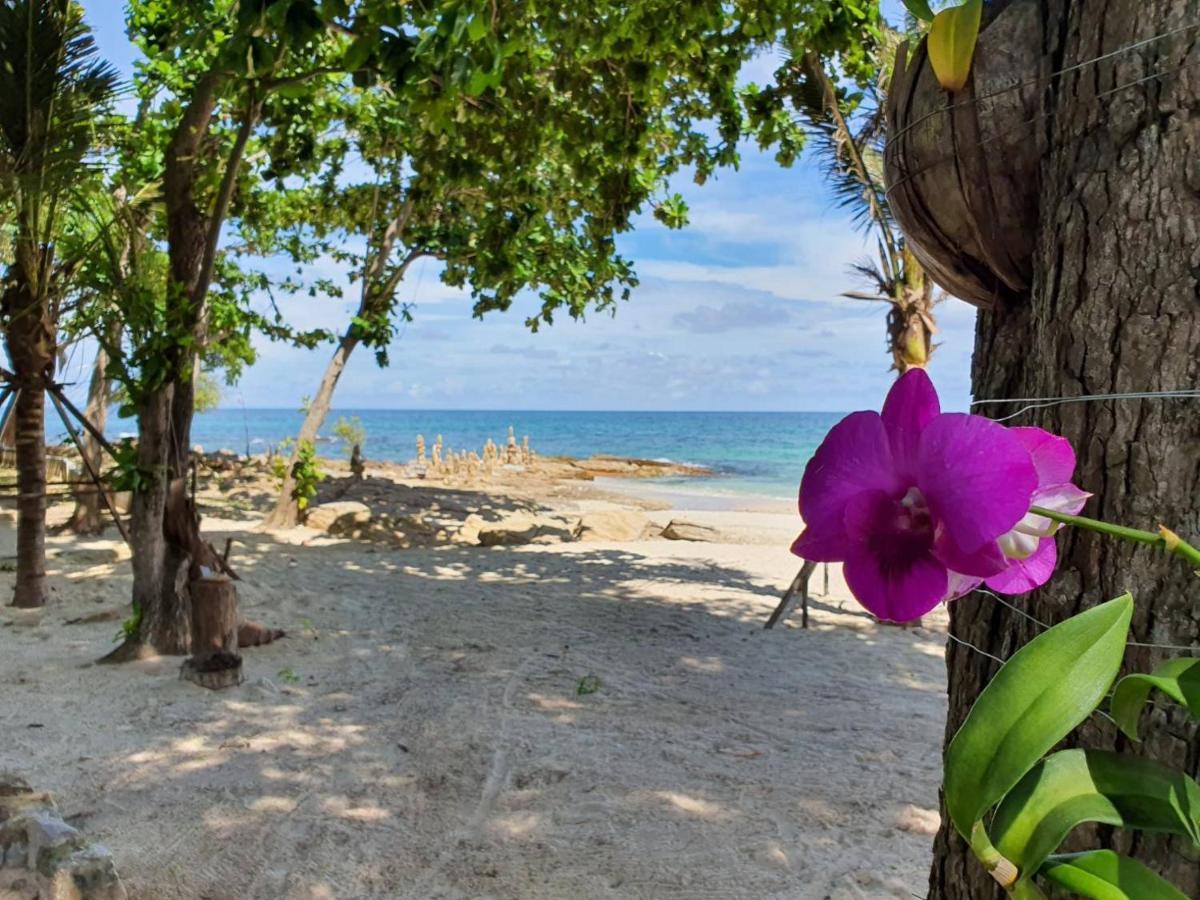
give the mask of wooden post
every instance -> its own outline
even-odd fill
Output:
[[[192,656],[183,662],[180,677],[207,688],[216,690],[241,684],[242,679],[242,659],[238,652],[238,618],[236,586],[231,578],[224,574],[207,574],[190,582],[192,618]]]
[[[799,592],[802,599],[802,628],[808,629],[808,583],[816,567],[816,563],[806,560],[785,593],[774,611],[765,624],[765,629],[771,629],[783,618],[794,595]]]

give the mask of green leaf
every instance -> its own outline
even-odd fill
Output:
[[[1176,658],[1168,661],[1157,668],[1150,674],[1132,674],[1123,678],[1117,683],[1110,706],[1110,712],[1122,731],[1133,740],[1138,740],[1138,724],[1141,712],[1152,689],[1157,688],[1172,699],[1186,707],[1194,718],[1200,718],[1200,658]]]
[[[965,4],[943,10],[934,16],[927,40],[927,45],[930,63],[942,87],[949,91],[960,91],[965,85],[969,74],[980,27],[983,0],[968,0]]]
[[[1119,670],[1133,607],[1132,595],[1127,594],[1052,626],[1013,655],[983,691],[947,750],[945,766],[945,797],[950,816],[959,833],[969,840],[974,824],[1056,744],[1088,716],[1103,697]]]
[[[996,848],[1017,867],[1022,880],[1031,876],[1076,826],[1091,821],[1120,827],[1184,835],[1200,846],[1200,786],[1187,775],[1146,759],[1103,751],[1074,749],[1055,753],[1038,764],[1006,795],[997,810],[989,831]]]
[[[1185,894],[1137,861],[1108,850],[1097,850],[1081,853],[1051,857],[1040,871],[1043,876],[1078,895],[1095,900],[1188,900]]]
[[[354,72],[366,65],[374,53],[378,42],[375,35],[358,36],[347,48],[342,56],[342,66],[348,71]]]
[[[926,0],[903,0],[905,6],[912,15],[919,20],[927,22],[932,22],[935,17],[934,13]]]

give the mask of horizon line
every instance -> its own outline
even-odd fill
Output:
[[[777,409],[773,410],[739,409],[605,409],[580,408],[576,409],[552,408],[530,408],[492,409],[457,407],[432,408],[416,407],[340,407],[330,409],[327,414],[375,412],[438,413],[454,412],[487,413],[549,413],[660,414],[755,414],[782,415],[808,414],[831,415],[846,414],[848,410],[799,410]],[[212,412],[286,411],[300,415],[304,411],[291,406],[222,406],[196,414],[197,416]]]

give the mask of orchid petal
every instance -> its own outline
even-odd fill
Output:
[[[1054,538],[1043,538],[1033,555],[1023,560],[1015,560],[1005,572],[985,579],[987,586],[998,593],[1009,594],[1020,594],[1029,592],[1046,583],[1053,574],[1057,561],[1057,552]]]
[[[941,414],[922,432],[917,472],[918,484],[935,518],[962,551],[973,552],[1010,530],[1029,510],[1031,496],[1037,485],[1037,475],[1029,453],[1018,439],[1000,424],[978,416],[963,414]]]
[[[1016,427],[1008,429],[1022,444],[1029,453],[1037,473],[1039,487],[1070,482],[1076,463],[1075,453],[1068,440],[1037,427]]]
[[[839,562],[844,561],[849,542],[844,533],[822,534],[807,527],[792,544],[791,551],[796,556],[814,562]]]
[[[1009,566],[1009,561],[996,541],[989,541],[971,553],[963,552],[943,529],[939,529],[932,551],[935,558],[953,572],[968,576],[982,578],[1001,573]]]
[[[1040,536],[1031,535],[1023,532],[1018,527],[1000,537],[997,542],[1006,560],[1023,560],[1032,556],[1038,548],[1040,541]]]
[[[983,582],[982,578],[967,576],[951,570],[948,574],[948,589],[943,601],[948,602],[962,597],[978,588]]]
[[[902,375],[893,385],[885,401],[881,415],[889,440],[897,469],[908,482],[915,481],[921,431],[940,414],[940,403],[935,389],[928,375],[923,369],[915,368]]]
[[[844,566],[844,573],[847,583],[854,595],[863,606],[879,618],[888,621],[905,622],[917,619],[935,607],[947,593],[948,577],[946,569],[929,556],[916,557],[903,567],[888,566],[862,544],[851,549]]]
[[[864,411],[850,414],[833,427],[806,467],[799,492],[800,510],[807,527],[824,539],[833,539],[844,532],[843,522],[846,505],[851,498],[864,491],[879,490],[895,495],[900,489],[900,482],[895,472],[891,450],[881,417],[875,412]]]
[[[1031,505],[1067,514],[1074,515],[1081,511],[1087,501],[1092,495],[1069,483],[1036,489],[1031,499]],[[1015,530],[1033,536],[1042,537],[1054,534],[1062,524],[1046,517],[1030,512],[1015,526]]]

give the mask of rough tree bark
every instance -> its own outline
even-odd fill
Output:
[[[106,426],[111,384],[106,374],[108,355],[101,345],[97,350],[89,383],[85,417],[102,433]],[[81,535],[100,533],[103,529],[105,511],[99,487],[90,483],[76,489],[76,504],[67,528]],[[99,441],[88,432],[83,432],[83,454],[94,472],[104,471],[103,450]],[[88,465],[83,466],[84,473],[88,472]]]
[[[1132,52],[1065,73],[1051,84],[1035,281],[1030,305],[980,314],[972,382],[976,398],[1048,397],[1190,388],[1200,382],[1200,72],[1200,35],[1193,28],[1147,44]],[[1200,534],[1200,417],[1194,400],[1153,399],[1074,403],[1028,412],[1012,422],[1043,426],[1069,438],[1078,452],[1077,482],[1096,495],[1086,512],[1103,519],[1152,529],[1161,522],[1192,538]],[[1060,568],[1048,586],[1019,602],[1036,618],[1051,624],[1130,589],[1136,598],[1133,640],[1194,646],[1200,633],[1200,587],[1185,566],[1150,549],[1068,529],[1059,538]],[[1056,71],[1200,20],[1200,0],[1046,0],[1047,48]],[[1144,720],[1144,742],[1132,747],[1099,717],[1093,717],[1074,739],[1090,746],[1124,748],[1196,775],[1200,766],[1197,723],[1164,704]],[[1140,833],[1095,829],[1075,839],[1089,846],[1106,846],[1137,857],[1193,897],[1200,893],[1200,863],[1183,842]],[[1034,636],[1038,627],[986,597],[971,596],[952,605],[952,633],[1004,659]],[[986,900],[1003,896],[957,835],[945,826],[936,841],[929,896],[938,900]],[[982,655],[952,642],[948,654],[950,689],[947,737],[953,734],[998,665]],[[1131,647],[1126,660],[1131,668],[1146,671],[1168,656],[1162,651]],[[1017,412],[1018,405],[984,408],[995,415]]]
[[[49,598],[45,567],[46,468],[45,433],[45,388],[53,376],[56,355],[54,329],[49,320],[44,295],[34,288],[50,269],[37,252],[18,247],[16,257],[8,272],[8,285],[0,301],[7,324],[5,340],[18,392],[13,412],[18,494],[17,557],[13,606],[28,608],[43,606]]]

